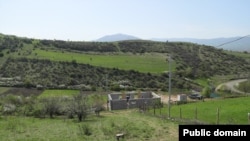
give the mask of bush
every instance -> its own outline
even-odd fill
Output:
[[[37,118],[45,118],[45,110],[42,104],[40,103],[36,103],[34,106],[32,112],[31,110],[31,115],[32,115]]]
[[[4,55],[1,51],[0,56],[1,57],[5,56]]]
[[[5,114],[9,115],[15,113],[16,109],[16,106],[13,104],[11,104],[7,103],[9,104],[4,104],[3,107],[3,114]]]

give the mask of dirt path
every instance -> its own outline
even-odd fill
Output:
[[[240,81],[241,82],[247,81],[247,79],[237,79],[239,80],[234,80],[227,82],[221,84],[216,87],[216,91],[217,91],[223,86],[225,86],[232,91],[236,93],[242,94],[246,94],[245,93],[237,89],[236,88],[235,86],[239,85]],[[250,93],[246,93],[249,94],[250,94]]]

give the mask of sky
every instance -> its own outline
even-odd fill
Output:
[[[250,34],[250,0],[0,0],[0,33],[5,34],[31,38],[44,39],[70,40],[75,41],[93,41],[106,35],[110,35],[119,33],[131,35],[144,39],[159,38],[190,38],[207,39],[225,37],[245,36]]]

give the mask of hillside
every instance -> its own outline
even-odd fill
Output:
[[[31,87],[40,86],[56,88],[80,88],[90,90],[94,90],[97,88],[107,88],[120,91],[121,87],[132,90],[137,88],[150,89],[159,89],[166,90],[168,76],[165,71],[168,71],[168,58],[171,54],[172,59],[173,83],[173,88],[180,89],[200,88],[202,87],[185,79],[187,78],[191,79],[208,78],[217,75],[236,75],[243,78],[250,68],[250,63],[248,58],[228,53],[223,50],[208,46],[182,42],[160,42],[140,40],[136,40],[113,42],[79,42],[55,40],[48,40],[32,39],[7,35],[0,35],[0,59],[1,65],[0,72],[1,76],[0,85],[17,86],[22,86]],[[246,52],[244,56],[250,56]]]

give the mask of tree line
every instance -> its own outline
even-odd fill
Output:
[[[92,114],[96,114],[96,116],[100,116],[100,112],[106,110],[104,106],[104,101],[101,101],[100,95],[92,95],[96,97],[94,101],[88,100],[90,99],[89,95],[82,93],[78,94],[71,97],[52,97],[40,98],[36,96],[27,97],[21,96],[8,95],[1,98],[0,103],[1,107],[0,112],[1,115],[7,115],[26,116],[30,116],[40,118],[47,118],[45,117],[53,118],[57,116],[64,116],[67,118],[77,118],[78,121],[83,121],[88,115]]]
[[[124,90],[147,89],[156,89],[167,90],[168,82],[168,74],[161,74],[141,73],[137,71],[133,70],[126,71],[115,68],[108,68],[102,67],[92,66],[88,64],[79,64],[75,61],[69,62],[65,62],[61,61],[57,62],[49,60],[45,60],[22,58],[8,58],[0,69],[0,74],[5,78],[14,78],[18,77],[20,80],[13,79],[13,83],[19,81],[18,86],[33,87],[41,86],[45,88],[67,88],[76,89],[95,90],[98,88],[113,90]],[[181,78],[178,78],[176,75],[176,78],[172,80],[173,88],[187,89],[192,87],[192,84],[190,84]],[[2,85],[9,84],[7,83],[2,83]]]

